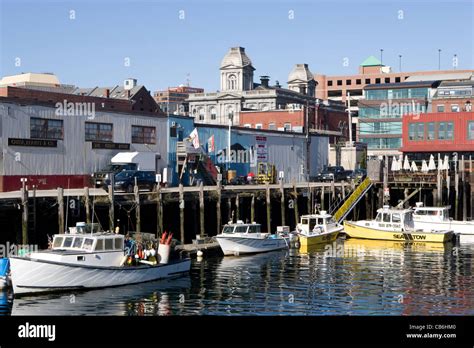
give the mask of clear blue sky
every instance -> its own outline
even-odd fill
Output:
[[[398,55],[402,54],[402,67],[404,71],[423,70],[436,70],[438,66],[438,48],[442,48],[442,69],[452,68],[452,56],[457,53],[459,60],[458,69],[472,69],[474,65],[474,9],[472,0],[443,2],[434,0],[430,1],[297,1],[242,0],[222,1],[180,1],[86,0],[82,1],[0,0],[1,6],[0,76],[26,72],[55,72],[62,82],[82,87],[103,86],[120,84],[125,77],[135,77],[151,91],[185,83],[188,74],[192,85],[211,91],[219,89],[219,63],[230,46],[243,46],[253,62],[256,82],[259,75],[271,75],[271,83],[278,79],[285,86],[288,74],[295,63],[308,63],[312,72],[332,75],[357,73],[358,65],[370,54],[380,58],[380,48],[384,49],[383,62],[398,71]],[[21,58],[21,67],[15,67],[15,57]],[[70,20],[70,10],[74,10],[76,19]],[[124,66],[124,61],[129,56],[130,67]],[[184,10],[185,19],[180,19],[180,10]],[[350,62],[348,66],[342,65],[345,58]],[[294,19],[290,19],[290,11],[294,11]]]

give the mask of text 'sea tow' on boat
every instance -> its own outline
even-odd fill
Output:
[[[453,240],[454,234],[452,230],[431,230],[415,229],[413,219],[413,211],[410,209],[402,209],[392,208],[385,206],[377,210],[377,215],[374,220],[344,221],[344,231],[349,237],[354,238],[382,240],[424,242],[445,243]]]
[[[305,215],[301,216],[300,223],[298,223],[294,232],[299,239],[300,249],[306,248],[311,246],[335,241],[337,238],[339,233],[343,230],[343,226],[333,220],[332,215],[326,213],[326,211],[322,211],[318,214]]]
[[[261,225],[256,223],[245,223],[239,220],[237,223],[231,223],[224,225],[222,233],[216,236],[216,238],[225,256],[226,255],[232,255],[251,254],[271,251],[276,250],[285,249],[289,247],[289,234],[284,232],[279,232],[275,234],[261,232]]]
[[[51,249],[30,253],[22,257],[16,256],[10,258],[12,283],[15,296],[30,293],[35,293],[81,289],[101,288],[140,283],[181,275],[190,271],[191,259],[170,258],[171,238],[162,238],[158,246],[158,253],[152,244],[146,245],[123,235],[106,232],[97,232],[96,228],[91,224],[78,223],[77,228],[70,229],[70,233],[54,235]]]

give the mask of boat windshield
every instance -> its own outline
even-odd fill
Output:
[[[250,225],[249,228],[248,233],[258,233],[262,232],[260,230],[260,225]]]
[[[248,225],[238,225],[237,227],[236,225],[235,232],[238,233],[246,233],[247,231]]]
[[[233,233],[234,229],[234,226],[226,226],[228,225],[224,226],[223,231],[223,233]]]

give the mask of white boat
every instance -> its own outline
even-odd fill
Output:
[[[415,228],[426,229],[444,229],[453,230],[459,237],[461,242],[466,241],[474,241],[474,221],[463,221],[453,220],[449,215],[450,206],[436,207],[426,207],[419,201],[413,209],[413,219]]]
[[[11,283],[9,273],[9,259],[7,258],[0,258],[0,290],[11,286]]]
[[[137,266],[131,266],[125,265],[124,236],[122,235],[103,232],[94,233],[60,234],[54,236],[52,248],[48,250],[33,252],[22,257],[16,256],[10,258],[11,277],[13,289],[15,296],[30,293],[35,293],[70,290],[75,289],[88,289],[118,286],[146,282],[178,275],[189,272],[191,264],[190,259],[181,259],[162,264],[141,264]]]
[[[305,248],[310,246],[334,241],[337,237],[339,233],[343,230],[343,226],[333,220],[332,216],[325,211],[322,211],[318,214],[302,215],[299,223],[297,225],[295,231],[296,234],[299,238],[300,248]]]
[[[289,248],[289,236],[282,234],[273,234],[261,232],[261,225],[256,223],[246,224],[239,220],[237,223],[230,223],[224,226],[221,234],[217,235],[216,238],[225,256],[226,255],[236,255],[258,253]]]

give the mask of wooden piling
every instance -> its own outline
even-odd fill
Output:
[[[325,210],[325,188],[323,185],[321,188],[321,206],[320,210]]]
[[[307,214],[311,214],[311,190],[308,185],[307,192]]]
[[[32,205],[33,213],[32,211],[33,217],[33,223],[32,221],[33,227],[33,241],[36,242],[37,240],[37,211],[36,192],[36,185],[33,185],[32,202],[33,203]]]
[[[454,182],[455,196],[455,218],[453,219],[457,220],[459,216],[459,172],[458,168],[459,162],[460,161],[456,161],[455,166],[455,178]]]
[[[233,223],[232,208],[232,201],[230,197],[228,197],[227,200],[227,205],[228,217],[227,221],[229,222],[232,221]]]
[[[203,238],[205,234],[205,216],[204,203],[204,199],[203,182],[201,181],[199,189],[199,198],[200,218],[200,234],[201,238]]]
[[[26,187],[27,186],[25,186],[21,188],[21,193],[22,215],[22,244],[28,244],[28,191]]]
[[[236,212],[235,217],[236,215],[236,220],[237,222],[240,218],[241,220],[240,213],[240,199],[239,194],[236,194],[235,203],[236,208]]]
[[[136,232],[139,233],[141,232],[141,221],[140,204],[139,189],[137,183],[137,178],[135,178],[134,194],[136,207],[135,209],[136,217]]]
[[[160,184],[158,183],[156,187],[157,205],[157,238],[158,238],[162,235],[163,231],[163,204],[161,188]]]
[[[295,225],[299,223],[299,219],[298,202],[298,193],[295,185],[293,184],[294,203],[294,209]]]
[[[464,155],[462,155],[461,160],[461,172],[462,198],[462,217],[463,221],[467,221],[467,188],[465,174],[465,162]]]
[[[285,210],[285,196],[283,180],[281,178],[280,181],[280,196],[281,214],[281,222],[282,226],[285,226],[286,211]]]
[[[57,190],[58,198],[57,196],[58,208],[58,225],[59,229],[58,230],[60,234],[64,233],[65,232],[64,219],[64,192],[63,188],[59,187]]]
[[[255,222],[255,194],[252,194],[251,199],[251,223]]]
[[[185,204],[184,197],[183,186],[180,182],[179,187],[179,199],[180,219],[180,239],[181,243],[185,244],[185,240],[184,221],[184,212]]]
[[[90,198],[89,191],[89,187],[84,187],[84,195],[85,205],[86,217],[86,221],[89,225],[91,223],[90,204]]]
[[[110,232],[114,232],[115,219],[114,216],[114,197],[113,186],[109,184],[108,189],[109,209],[109,230]]]
[[[221,232],[221,223],[222,225],[221,218],[221,198],[222,200],[221,192],[221,188],[222,188],[220,179],[219,181],[218,179],[217,186],[217,193],[216,212],[216,225],[217,233],[215,234],[220,234]]]
[[[437,179],[437,197],[436,202],[437,200],[437,206],[441,206],[443,204],[442,199],[443,198],[442,191],[442,179],[440,165],[440,155],[438,152],[438,160]]]
[[[267,224],[267,232],[271,233],[271,200],[269,183],[268,180],[265,185],[266,185],[266,206]]]

